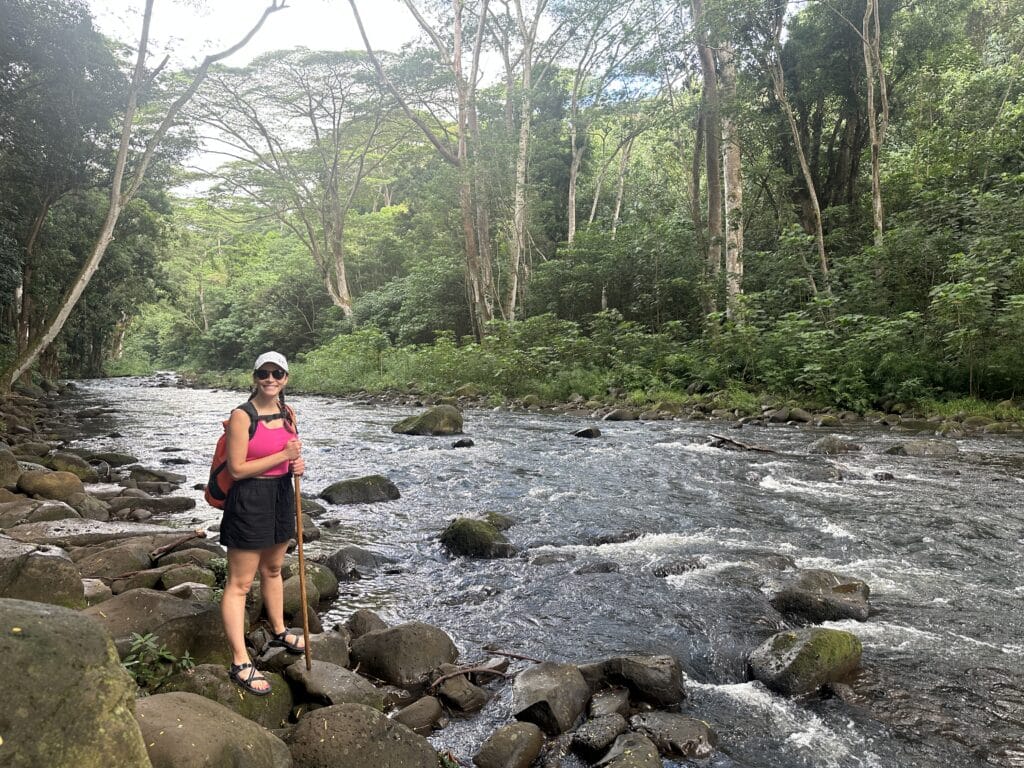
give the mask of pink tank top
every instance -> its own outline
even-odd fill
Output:
[[[295,434],[285,427],[270,429],[262,422],[258,422],[253,438],[249,441],[246,461],[262,458],[281,451],[288,441],[295,438]],[[287,474],[289,470],[289,462],[285,461],[262,473],[265,476],[279,476]]]

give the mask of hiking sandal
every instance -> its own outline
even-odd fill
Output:
[[[229,676],[231,680],[250,693],[256,696],[264,696],[270,694],[272,690],[269,681],[256,669],[252,663],[243,663],[241,664],[232,664],[229,670]],[[266,688],[259,688],[254,685],[254,682],[264,681],[268,683]],[[242,672],[247,669],[251,670],[243,677]]]
[[[302,654],[305,650],[304,646],[299,645],[294,642],[289,642],[286,638],[290,635],[299,638],[303,636],[290,632],[287,628],[283,631],[273,635],[273,639],[267,644],[272,647],[284,647],[288,652],[296,654]]]

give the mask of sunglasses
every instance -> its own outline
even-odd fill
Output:
[[[279,368],[271,370],[261,369],[256,370],[255,373],[256,377],[260,380],[264,380],[271,376],[276,380],[280,380],[287,376],[287,372]]]

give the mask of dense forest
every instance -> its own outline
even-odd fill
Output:
[[[231,67],[211,55],[199,68],[177,72],[146,51],[145,39],[118,42],[100,36],[82,0],[6,0],[0,7],[0,327],[4,379],[130,373],[162,368],[208,372],[247,368],[256,352],[272,347],[297,360],[295,383],[329,392],[392,387],[451,391],[464,383],[493,396],[602,397],[611,389],[638,400],[666,399],[700,389],[771,393],[855,410],[961,397],[1013,398],[1024,380],[1024,13],[1022,0],[819,0],[782,4],[743,0],[402,0],[393,12],[413,15],[424,31],[418,44],[387,52],[365,33],[362,51],[283,50]],[[250,22],[272,32],[279,1]],[[368,1],[348,0],[353,25]],[[256,29],[239,20],[239,45]],[[194,171],[198,154],[212,170]]]

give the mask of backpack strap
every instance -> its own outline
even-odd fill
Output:
[[[254,437],[259,419],[261,419],[255,407],[251,401],[247,401],[244,403],[237,407],[247,414],[250,420],[248,432],[249,441]]]

